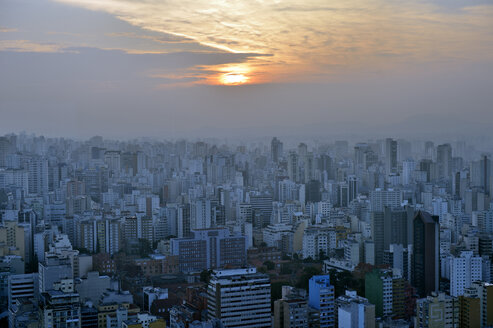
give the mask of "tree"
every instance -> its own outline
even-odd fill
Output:
[[[347,271],[343,271],[339,272],[334,269],[332,269],[329,271],[331,283],[335,289],[335,296],[338,297],[344,294],[346,289],[349,289],[357,291],[357,295],[364,296],[364,279],[356,279],[351,272]]]
[[[289,281],[279,281],[271,283],[271,297],[272,303],[276,300],[281,299],[282,297],[282,286],[286,286],[289,285]]]
[[[309,281],[312,277],[316,275],[320,275],[322,273],[320,269],[316,267],[312,266],[308,266],[310,267],[305,267],[302,274],[298,279],[296,285],[297,288],[302,288],[308,291]]]
[[[303,260],[304,263],[313,263],[314,261],[312,257],[310,256],[304,259]]]
[[[212,274],[212,270],[203,270],[200,274],[200,281],[201,281],[207,284],[209,283]]]
[[[266,266],[267,270],[274,270],[275,266],[275,263],[271,261],[266,261],[262,264],[265,266]]]
[[[288,263],[285,263],[281,264],[281,272],[280,270],[281,275],[283,275],[292,274],[293,272],[292,266]]]
[[[0,209],[5,209],[7,206],[8,200],[8,196],[6,192],[2,189],[1,191],[0,189]]]
[[[148,257],[149,254],[152,253],[152,249],[150,241],[146,239],[139,239],[139,256],[143,258]]]
[[[133,277],[141,276],[143,274],[140,266],[136,265],[132,263],[129,263],[124,266],[124,270],[127,274],[128,276]]]

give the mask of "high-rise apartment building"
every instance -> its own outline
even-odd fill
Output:
[[[400,190],[388,189],[386,190],[378,188],[369,193],[370,206],[370,210],[376,212],[383,212],[385,207],[393,208],[397,208],[401,206],[403,200],[402,196],[402,192]]]
[[[365,275],[365,294],[369,302],[375,305],[375,315],[380,318],[392,316],[393,296],[393,284],[392,273],[389,271],[384,271],[376,269]]]
[[[56,328],[60,327],[69,328],[81,328],[81,312],[79,294],[73,291],[73,280],[71,287],[60,286],[56,289],[49,290],[41,294],[39,309],[42,314],[42,328]]]
[[[412,285],[416,287],[419,296],[424,297],[428,295],[432,292],[437,292],[439,285],[439,220],[437,216],[433,216],[426,212],[419,211],[414,219],[414,232],[413,245],[412,268]]]
[[[48,179],[48,160],[44,158],[33,158],[29,161],[28,168],[28,179],[29,190],[28,190],[30,194],[36,194],[43,195],[48,193],[49,188]]]
[[[452,256],[448,259],[450,267],[450,295],[455,297],[462,296],[465,290],[470,287],[473,282],[482,280],[482,258],[474,255],[472,251],[464,251],[457,257]]]
[[[119,151],[106,151],[104,155],[104,161],[107,166],[108,166],[108,170],[114,175],[118,176],[120,174],[121,168],[121,152]]]
[[[342,328],[351,327],[371,328],[375,327],[375,305],[370,303],[368,299],[358,296],[355,291],[346,290],[345,295],[338,297],[335,302],[337,310],[336,321],[336,327]]]
[[[401,245],[406,248],[412,241],[413,220],[414,216],[414,209],[411,207],[402,208],[402,207],[393,208],[385,207],[383,212],[371,212],[372,231],[372,235],[375,246],[375,263],[378,265],[382,264],[384,259],[384,252],[389,251],[392,244]]]
[[[481,328],[481,300],[475,288],[466,288],[463,295],[458,297],[459,303],[459,327],[476,328]]]
[[[385,166],[387,175],[389,175],[393,173],[397,173],[397,141],[390,138],[387,138],[385,142]]]
[[[282,157],[283,149],[283,143],[275,137],[274,137],[271,142],[271,155],[273,162],[278,163],[281,157]]]
[[[475,289],[480,300],[480,307],[481,327],[493,327],[493,284],[485,282],[473,282],[471,287]]]
[[[289,179],[296,182],[300,182],[299,170],[298,163],[298,156],[295,152],[291,151],[288,156],[288,173]]]
[[[96,224],[97,226],[97,247],[100,252],[103,251],[112,255],[118,252],[122,247],[122,225],[120,219],[105,219],[101,220],[98,220]]]
[[[39,292],[40,294],[49,290],[53,289],[53,285],[63,279],[73,279],[73,271],[70,259],[61,257],[54,255],[47,255],[44,262],[39,262],[38,266],[39,288]]]
[[[320,328],[326,328],[335,327],[335,308],[334,301],[335,297],[334,286],[330,284],[330,275],[322,275],[320,276],[313,276],[309,281],[309,306],[319,311],[320,324]]]
[[[437,168],[438,178],[449,178],[451,174],[452,149],[450,144],[442,144],[437,147]]]
[[[299,290],[289,286],[282,286],[282,298],[274,302],[274,328],[309,328],[308,315],[308,304],[305,290]]]
[[[441,327],[446,328],[454,328],[459,326],[459,303],[457,299],[443,293],[438,294],[433,292],[431,295],[417,300],[416,307],[416,314],[414,326],[416,328]]]
[[[240,267],[246,264],[246,237],[242,235],[230,235],[229,230],[225,228],[211,229],[192,230],[194,237],[190,238],[179,238],[171,239],[170,247],[172,255],[178,256],[180,269],[181,272],[195,272],[207,269],[212,269],[223,268],[227,266]]]
[[[225,328],[233,327],[244,328],[250,327],[255,328],[268,328],[272,327],[271,318],[271,306],[270,302],[271,294],[271,285],[268,275],[257,273],[255,268],[248,268],[246,269],[214,270],[208,285],[207,294],[208,299],[207,304],[209,319],[220,319]]]

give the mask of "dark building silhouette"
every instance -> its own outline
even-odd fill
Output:
[[[412,278],[413,286],[416,287],[418,295],[423,298],[433,292],[437,292],[439,285],[439,216],[433,216],[426,212],[419,211],[414,219],[414,235],[412,263]]]
[[[389,251],[391,243],[392,244],[402,245],[405,249],[409,244],[413,243],[412,236],[412,228],[414,216],[414,210],[411,206],[405,207],[393,208],[385,207],[383,212],[371,212],[372,229],[373,233],[375,264],[378,265],[384,264],[384,252]]]
[[[278,163],[280,158],[282,157],[283,147],[283,143],[275,137],[274,137],[271,142],[271,155],[273,162]]]
[[[311,180],[306,184],[305,193],[306,201],[309,202],[319,202],[321,201],[320,182],[317,180]]]
[[[327,178],[329,179],[333,179],[334,177],[334,172],[333,174],[334,169],[333,166],[334,166],[332,158],[328,155],[322,154],[318,160],[318,169],[323,172],[324,171],[328,172],[327,173]]]

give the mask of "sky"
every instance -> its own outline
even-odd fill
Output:
[[[0,134],[23,131],[50,136],[88,137],[96,134],[113,138],[154,137],[165,138],[289,136],[433,136],[492,136],[493,106],[493,2],[489,0],[323,0],[286,1],[278,0],[160,0],[0,0]]]

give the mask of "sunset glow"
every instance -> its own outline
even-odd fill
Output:
[[[332,79],[334,75],[365,71],[394,70],[396,66],[404,67],[410,63],[424,64],[442,58],[452,61],[462,57],[471,60],[480,59],[493,52],[493,6],[484,5],[454,9],[442,9],[439,1],[415,1],[397,2],[382,0],[337,0],[328,2],[316,0],[297,1],[293,0],[275,1],[223,1],[217,0],[171,1],[87,0],[57,0],[66,3],[111,14],[119,19],[145,30],[161,33],[166,39],[171,38],[176,47],[187,46],[192,42],[243,58],[238,60],[248,64],[251,70],[263,75],[262,79],[248,79],[233,72],[229,75],[219,77],[220,84],[236,84],[274,82],[309,82]],[[220,65],[208,65],[199,83],[217,84],[218,76],[210,76]]]
[[[242,74],[231,73],[229,74],[224,74],[221,78],[222,83],[228,85],[233,85],[242,84],[248,81],[248,79],[246,76]]]

